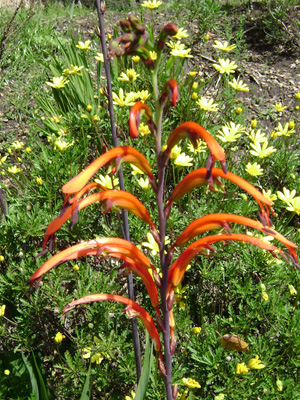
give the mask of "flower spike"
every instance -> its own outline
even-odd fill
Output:
[[[229,223],[237,223],[251,228],[256,229],[264,233],[272,236],[278,240],[286,246],[289,250],[291,258],[297,262],[298,260],[297,255],[295,250],[297,246],[282,235],[273,229],[265,227],[262,223],[258,222],[246,217],[230,214],[221,213],[219,214],[210,214],[199,218],[192,222],[178,237],[175,243],[172,247],[180,247],[182,246],[195,237],[207,231],[211,230],[225,228],[229,234],[230,227]]]
[[[63,313],[70,311],[74,307],[78,305],[96,301],[103,301],[105,300],[119,302],[127,305],[128,306],[124,311],[129,318],[139,318],[142,322],[147,330],[154,344],[155,349],[157,352],[161,352],[161,344],[158,332],[155,325],[153,320],[147,311],[136,302],[122,296],[111,294],[106,294],[100,293],[86,296],[80,299],[74,301],[70,303],[63,309]]]
[[[78,212],[82,209],[97,201],[107,202],[105,212],[108,212],[113,206],[128,210],[147,223],[155,230],[155,226],[151,219],[149,212],[141,202],[134,196],[126,191],[116,190],[105,190],[107,191],[97,192],[73,204],[69,207],[63,210],[59,217],[53,220],[48,226],[43,244],[43,248],[45,248],[47,241],[72,215],[73,223],[76,223]]]
[[[164,153],[164,157],[168,160],[172,149],[181,139],[188,137],[192,143],[195,149],[197,146],[197,140],[200,138],[204,140],[207,144],[210,150],[211,154],[211,160],[209,163],[209,168],[212,168],[215,159],[220,160],[224,173],[228,173],[227,172],[225,157],[225,152],[219,144],[203,127],[198,124],[194,122],[189,121],[182,124],[173,131],[170,135],[167,142],[167,148]]]
[[[150,109],[147,105],[140,101],[137,101],[130,111],[129,122],[130,137],[133,138],[137,138],[139,135],[138,128],[140,124],[140,118],[141,114],[145,116],[149,120],[150,124],[150,128],[154,124],[152,120],[152,113]]]
[[[114,237],[107,237],[105,238],[95,239],[83,242],[66,249],[58,253],[48,260],[34,272],[30,279],[31,285],[37,279],[54,267],[71,260],[88,255],[103,256],[102,257],[110,256],[128,261],[129,259],[133,262],[138,264],[147,269],[151,269],[156,273],[156,269],[151,264],[149,259],[145,256],[143,252],[130,242],[126,240]]]
[[[269,225],[269,208],[274,203],[267,198],[252,185],[248,182],[240,177],[230,172],[224,173],[221,169],[217,168],[213,168],[211,172],[213,182],[222,185],[218,178],[223,178],[228,180],[236,184],[251,195],[252,195],[259,205],[261,209],[262,214],[266,221],[266,224]],[[206,181],[207,172],[206,168],[201,168],[191,172],[183,179],[177,184],[173,191],[170,199],[166,207],[166,212],[169,212],[172,202],[178,200],[185,194],[197,187],[204,185],[209,181]],[[214,192],[214,187],[210,185],[210,189]]]
[[[170,268],[168,274],[168,293],[175,287],[176,287],[183,281],[184,274],[189,263],[199,254],[204,254],[206,249],[212,249],[211,244],[221,241],[232,241],[230,240],[247,242],[256,246],[264,250],[269,250],[274,257],[278,257],[278,252],[286,259],[285,255],[283,251],[272,245],[271,245],[264,241],[253,236],[242,234],[236,234],[224,234],[207,236],[196,241],[186,248],[182,253],[175,261]]]
[[[116,164],[121,162],[126,162],[132,164],[136,166],[149,176],[150,181],[154,180],[150,165],[144,156],[134,148],[127,146],[119,146],[121,147],[116,147],[108,151],[99,157],[95,160],[83,171],[63,186],[62,189],[63,193],[73,193],[77,192],[83,188],[89,180],[97,171],[99,169],[112,160],[116,160]]]
[[[162,94],[160,100],[161,105],[164,106],[166,101],[169,95],[171,107],[172,106],[173,107],[176,105],[179,100],[179,95],[178,86],[176,81],[173,77],[172,79],[168,80],[164,85]]]

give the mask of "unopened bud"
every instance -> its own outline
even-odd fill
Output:
[[[172,392],[173,400],[175,400],[177,398],[178,390],[178,385],[177,383],[173,385],[172,386]]]
[[[158,359],[158,363],[159,369],[161,373],[165,378],[166,376],[166,369],[162,360],[160,359]]]

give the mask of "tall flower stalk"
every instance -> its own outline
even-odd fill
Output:
[[[96,301],[117,301],[127,306],[124,311],[129,318],[136,317],[141,320],[153,341],[159,368],[164,380],[167,400],[174,400],[177,396],[177,385],[172,382],[172,356],[176,348],[175,322],[173,313],[174,291],[182,283],[187,268],[196,256],[212,254],[216,251],[212,245],[218,242],[239,241],[249,243],[269,252],[275,257],[283,256],[286,260],[290,259],[299,269],[295,245],[270,227],[270,213],[273,203],[248,182],[227,170],[224,151],[217,141],[202,127],[194,122],[188,120],[172,131],[167,140],[166,149],[162,152],[162,122],[165,108],[169,100],[171,106],[175,107],[179,99],[178,85],[173,77],[161,85],[158,81],[159,65],[167,37],[176,35],[179,29],[173,24],[166,25],[159,35],[157,43],[150,43],[145,27],[134,16],[120,22],[124,33],[113,41],[110,46],[110,56],[139,55],[151,75],[155,105],[155,113],[145,103],[137,102],[130,111],[129,130],[131,138],[138,139],[138,128],[142,117],[146,120],[155,140],[157,176],[153,174],[151,165],[141,153],[129,146],[120,146],[108,151],[95,160],[83,171],[63,186],[62,190],[66,196],[62,212],[48,227],[43,245],[45,249],[48,241],[52,242],[56,231],[70,218],[75,224],[79,210],[97,201],[101,201],[105,212],[112,210],[114,205],[133,213],[150,227],[151,232],[159,248],[159,265],[153,265],[146,255],[128,240],[113,237],[90,240],[70,247],[57,254],[44,263],[31,277],[31,284],[40,279],[42,275],[54,267],[65,262],[89,255],[106,258],[113,257],[124,262],[122,268],[140,276],[148,292],[153,310],[149,312],[134,301],[115,294],[95,293],[73,301],[65,307],[64,312],[71,311],[73,307]],[[217,185],[222,185],[220,178],[231,181],[251,195],[260,207],[260,222],[236,215],[223,213],[204,216],[194,221],[181,233],[170,247],[166,246],[167,221],[172,210],[172,204],[196,188],[204,185],[213,192]],[[157,226],[146,208],[132,195],[121,190],[103,190],[102,186],[96,183],[88,183],[94,174],[109,162],[112,166],[112,173],[117,173],[123,162],[129,163],[141,169],[147,176],[155,194],[158,217]],[[196,169],[179,182],[168,199],[165,193],[165,171],[169,161],[172,149],[180,140],[189,140],[196,149],[200,138],[206,142],[210,151],[205,168]],[[289,251],[285,254],[281,249],[253,236],[232,232],[232,224],[238,224],[255,229],[279,240]],[[193,242],[173,261],[174,255],[177,250],[198,236],[219,228],[226,230],[220,234],[208,234]],[[158,55],[154,62],[149,55],[152,50]],[[216,162],[220,163],[221,169],[214,166]],[[95,194],[88,194],[92,190],[96,190]],[[159,275],[157,266],[162,271]]]

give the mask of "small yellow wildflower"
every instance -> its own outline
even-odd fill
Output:
[[[273,201],[277,199],[277,195],[272,193],[270,189],[269,188],[266,192],[263,188],[262,191],[262,192],[265,197],[270,200]]]
[[[210,35],[211,34],[207,33],[204,38],[204,40],[208,41],[210,37]]]
[[[229,75],[232,73],[234,73],[237,68],[237,65],[232,60],[232,62],[228,59],[223,59],[219,58],[218,62],[220,63],[218,64],[213,64],[213,66],[216,70],[222,74],[226,74]]]
[[[197,334],[201,332],[202,328],[200,327],[193,327],[192,331],[193,331],[194,334]]]
[[[4,371],[4,375],[8,376],[9,374],[10,376],[10,370],[6,369]]]
[[[245,131],[245,129],[242,125],[238,124],[235,124],[234,122],[230,122],[223,126],[221,131],[220,129],[218,132],[220,134],[216,136],[222,141],[225,142],[235,142],[241,135],[241,133]]]
[[[184,58],[193,58],[193,56],[189,54],[191,50],[191,49],[186,48],[183,44],[179,44],[177,47],[172,49],[170,54],[175,57]]]
[[[114,92],[112,93],[113,99],[113,104],[118,105],[121,107],[129,106],[130,107],[134,105],[137,97],[137,94],[133,92],[123,94],[125,93],[121,87],[119,90],[119,95],[118,95]]]
[[[225,396],[223,393],[221,393],[213,398],[215,399],[213,400],[224,400]]]
[[[177,34],[171,37],[177,39],[179,40],[183,38],[187,38],[189,36],[187,32],[184,28],[179,28],[177,33],[175,33]]]
[[[269,298],[268,294],[266,293],[268,292],[263,291],[261,294],[261,295],[263,299],[263,300],[267,302]]]
[[[102,63],[104,63],[104,58],[103,53],[99,52],[96,53],[98,54],[94,57],[96,61],[98,61]]]
[[[133,69],[127,69],[125,74],[123,71],[118,79],[118,80],[123,81],[128,81],[126,82],[134,81],[141,75],[137,74],[135,70]]]
[[[125,400],[134,400],[135,398],[135,393],[133,390],[130,392],[131,396],[125,396]]]
[[[90,112],[92,111],[92,107],[89,103],[86,107],[86,109],[89,113]]]
[[[253,155],[258,157],[262,159],[263,158],[270,156],[272,153],[277,151],[273,146],[267,147],[268,145],[267,139],[266,142],[265,140],[261,146],[261,143],[257,141],[253,142],[255,143],[250,143],[250,147],[251,146],[253,150],[250,150],[250,153]]]
[[[276,381],[276,385],[279,392],[282,392],[283,388],[283,382],[281,380],[277,379]]]
[[[195,77],[197,74],[197,72],[195,71],[190,71],[189,74],[190,77]]]
[[[132,61],[133,59],[134,63],[138,63],[140,61],[140,57],[136,55],[134,56],[132,56]]]
[[[197,92],[193,92],[191,95],[192,100],[197,100],[198,96]]]
[[[180,153],[177,157],[174,162],[175,165],[184,167],[191,166],[192,166],[192,164],[193,158],[190,157],[184,153]]]
[[[170,158],[174,160],[178,157],[181,152],[182,148],[180,146],[176,145],[172,148],[170,155]],[[163,149],[164,151],[164,148]]]
[[[291,204],[288,205],[287,210],[293,212],[297,213],[298,216],[300,213],[300,197],[295,197],[291,203]]]
[[[144,174],[144,172],[133,164],[130,164],[130,165],[132,169],[132,170],[131,174],[134,175]]]
[[[148,242],[142,242],[142,246],[149,248],[151,250],[151,254],[154,256],[156,256],[159,252],[159,248],[158,244],[155,240],[152,234],[153,233],[148,232],[147,235]],[[168,236],[165,236],[165,243],[166,245],[170,243],[170,240]]]
[[[154,51],[150,51],[150,56],[151,60],[155,61],[157,58],[157,53]]]
[[[224,52],[228,52],[236,48],[236,46],[235,44],[231,45],[226,41],[223,43],[221,41],[215,40],[215,45],[211,46],[213,47],[220,50]]]
[[[279,199],[289,205],[290,204],[292,203],[294,199],[296,194],[296,190],[294,190],[290,191],[290,190],[284,187],[283,188],[283,192],[277,191],[277,193],[278,199]]]
[[[15,149],[18,150],[23,148],[24,147],[24,143],[22,141],[18,141],[18,140],[14,142],[13,142],[11,146]]]
[[[261,359],[260,361],[258,355],[256,355],[255,358],[252,358],[249,363],[248,366],[250,369],[254,369],[259,370],[265,368],[265,366],[266,365],[262,364]]]
[[[193,82],[192,87],[194,90],[198,88],[198,82]]]
[[[113,36],[112,34],[108,33],[107,36],[108,40],[111,40]]]
[[[149,179],[148,177],[142,178],[144,177],[140,177],[137,181],[137,182],[142,189],[144,190],[148,190],[151,186],[150,181],[149,183]]]
[[[197,146],[195,149],[192,143],[188,143],[188,150],[192,153],[202,153],[206,152],[208,147],[206,142],[204,140],[198,139],[197,142]]]
[[[272,132],[271,137],[284,136],[288,137],[293,133],[295,133],[295,131],[292,127],[290,130],[289,125],[289,123],[287,123],[283,126],[279,121],[278,125],[277,130],[274,134]]]
[[[3,255],[0,255],[0,262],[3,262],[5,258],[4,257]]]
[[[91,44],[91,40],[88,40],[84,42],[80,41],[78,41],[78,45],[77,43],[76,47],[82,50],[87,50],[91,49],[90,44]]]
[[[256,162],[252,164],[249,162],[246,166],[246,172],[247,172],[252,176],[258,176],[263,174],[263,170],[260,165],[256,163]]]
[[[243,361],[242,363],[238,363],[236,366],[236,374],[247,374],[249,371],[249,369]]]
[[[297,92],[295,95],[295,99],[298,100],[300,100],[300,92]]]
[[[114,188],[119,185],[119,180],[117,177],[113,178],[113,180],[112,182],[112,177],[109,175],[105,175],[105,176],[100,174],[99,177],[99,179],[95,179],[95,182],[99,184],[104,188],[110,190]]]
[[[143,102],[145,102],[151,95],[148,90],[144,90],[137,92],[137,98],[138,98]]]
[[[281,102],[277,103],[274,103],[276,104],[271,106],[276,110],[276,112],[280,112],[287,108],[286,106],[283,106]]]
[[[56,148],[56,147],[62,152],[64,152],[67,148],[71,147],[74,143],[74,141],[72,142],[68,142],[60,138],[56,140],[54,144],[55,145],[54,148]]]
[[[241,107],[237,107],[235,111],[237,113],[235,114],[240,114],[243,110]]]
[[[149,129],[148,125],[144,124],[146,123],[141,122],[138,129],[139,134],[141,134],[141,136],[144,136],[151,133],[150,129]]]
[[[9,167],[8,170],[8,172],[12,174],[16,174],[22,171],[22,168],[20,168],[15,165],[13,167]]]
[[[256,128],[257,124],[257,120],[256,119],[252,119],[254,120],[251,120],[251,127],[252,129]]]
[[[29,154],[31,152],[31,148],[30,147],[26,147],[24,151],[25,153]]]
[[[60,76],[62,77],[54,77],[52,78],[52,82],[46,82],[47,85],[52,87],[58,90],[61,89],[69,82],[66,77]]]
[[[216,103],[214,103],[213,99],[209,99],[203,96],[201,96],[199,100],[195,103],[199,105],[200,109],[201,109],[205,111],[210,111],[214,112],[218,111],[218,104]]]
[[[74,272],[78,272],[79,270],[80,269],[78,264],[75,264],[73,267]]]
[[[201,388],[200,384],[196,381],[194,379],[188,378],[183,378],[182,381],[184,385],[191,389],[197,388]]]
[[[291,295],[297,295],[297,290],[295,289],[293,285],[288,285],[289,290]]]
[[[99,365],[102,361],[104,358],[100,352],[99,352],[95,354],[91,357],[91,361],[92,363],[97,362],[95,363]]]
[[[5,157],[0,158],[0,166],[6,161],[7,157],[8,156],[3,156]]]
[[[298,106],[296,106],[294,107],[295,111],[299,111],[300,107]]]
[[[288,125],[288,129],[291,130],[295,127],[295,124],[293,120],[289,121]]]
[[[187,288],[188,287],[182,287],[182,286],[181,282],[175,289],[174,291],[175,293],[175,301],[176,305],[178,305],[181,310],[185,310],[185,304],[184,299],[187,297],[183,294],[186,292]]]
[[[162,1],[156,0],[147,0],[147,1],[145,0],[141,5],[141,6],[152,10],[159,7],[161,4],[162,6]]]
[[[66,336],[59,332],[55,335],[54,340],[56,344],[57,342],[57,344],[62,342],[62,341],[65,337]]]
[[[79,72],[80,70],[84,68],[84,66],[79,67],[77,66],[73,66],[75,65],[71,64],[71,70],[68,68],[63,71],[64,75],[75,75],[82,76],[83,74]]]
[[[254,142],[258,142],[262,143],[266,141],[267,141],[267,136],[266,138],[265,133],[261,132],[261,129],[258,129],[255,133],[255,130],[251,129],[249,134],[247,134],[250,140]]]
[[[236,91],[240,91],[249,92],[249,87],[245,84],[244,84],[242,80],[236,80],[234,77],[232,82],[229,82],[229,85],[233,87]]]
[[[5,313],[6,305],[2,305],[1,307],[0,305],[0,317],[3,317]]]
[[[36,181],[38,185],[42,185],[43,183],[43,181],[41,177],[37,177],[36,180]]]

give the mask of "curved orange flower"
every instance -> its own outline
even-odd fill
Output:
[[[128,273],[132,272],[141,277],[149,295],[151,303],[153,307],[156,311],[158,316],[160,315],[158,293],[156,285],[155,285],[152,277],[148,271],[148,270],[136,263],[130,262],[126,262],[119,268],[121,269],[125,268],[125,272],[129,272]]]
[[[129,121],[129,125],[130,137],[133,138],[137,138],[139,135],[138,128],[140,124],[140,122],[141,112],[148,120],[152,120],[152,112],[148,106],[142,102],[141,101],[137,101],[131,109],[130,112]]]
[[[124,162],[132,164],[136,166],[149,176],[150,181],[154,180],[150,165],[144,156],[140,152],[133,148],[129,146],[119,146],[121,147],[116,147],[108,151],[95,160],[83,171],[72,179],[62,187],[63,193],[73,193],[77,192],[82,189],[93,175],[102,167],[106,164],[113,160],[116,160],[116,169],[118,169],[120,163]]]
[[[219,160],[221,162],[222,168],[225,174],[227,172],[226,165],[225,156],[225,152],[219,144],[203,127],[198,124],[194,122],[189,121],[182,124],[174,130],[173,130],[168,139],[167,144],[167,148],[165,151],[165,157],[169,157],[171,151],[174,146],[182,139],[188,137],[192,143],[195,148],[197,147],[197,140],[200,138],[204,140],[207,144],[210,150],[211,154],[212,160],[210,160],[210,169],[213,164],[215,159]]]
[[[80,299],[74,301],[70,303],[64,308],[63,313],[70,311],[74,307],[78,305],[92,302],[97,301],[103,301],[105,300],[119,302],[127,305],[128,307],[122,312],[125,312],[128,318],[133,318],[135,317],[140,319],[147,330],[154,344],[155,350],[160,353],[161,349],[161,344],[158,332],[153,320],[147,311],[137,303],[129,299],[122,296],[111,294],[106,294],[100,293],[86,296]]]
[[[64,209],[60,215],[60,216],[53,220],[48,226],[43,244],[44,249],[49,238],[73,215],[76,214],[74,220],[76,218],[78,211],[98,201],[106,201],[106,207],[105,212],[109,211],[111,207],[116,206],[128,210],[150,225],[152,229],[156,229],[152,221],[149,213],[143,204],[134,196],[126,191],[116,190],[108,190],[95,193],[73,204],[69,207]],[[77,193],[83,192],[81,191]]]
[[[221,241],[240,241],[247,242],[256,246],[264,250],[267,250],[271,252],[273,256],[277,257],[277,251],[285,258],[286,258],[282,250],[279,249],[275,246],[269,244],[262,240],[255,237],[243,234],[234,234],[224,234],[207,236],[196,241],[186,248],[182,253],[172,265],[169,270],[168,275],[168,293],[174,287],[178,286],[181,282],[184,276],[184,274],[188,265],[197,255],[205,252],[205,249],[210,249],[212,251],[211,244]]]
[[[164,105],[169,95],[171,107],[172,106],[173,108],[177,103],[179,100],[179,92],[177,83],[175,79],[173,78],[169,80],[164,84],[162,94],[160,99],[160,103],[163,105]]]
[[[128,241],[123,239],[112,237],[105,237],[107,238],[102,238],[86,241],[70,247],[58,253],[48,260],[40,267],[38,268],[30,278],[30,284],[32,285],[34,281],[54,267],[71,260],[88,255],[95,255],[104,257],[109,256],[125,260],[126,261],[130,260],[133,262],[138,264],[147,269],[153,269],[156,273],[156,269],[151,265],[150,261],[135,245]]]
[[[260,231],[273,237],[278,240],[286,246],[289,250],[291,257],[297,262],[298,260],[296,252],[297,245],[287,239],[282,235],[275,230],[270,228],[266,228],[261,222],[256,221],[249,218],[232,214],[218,213],[220,214],[210,214],[197,219],[187,226],[187,227],[178,237],[176,241],[172,247],[179,247],[183,245],[197,236],[207,231],[217,229],[225,228],[229,233],[229,223],[236,223],[241,224]]]
[[[236,184],[251,195],[252,195],[259,205],[261,209],[263,217],[266,219],[266,223],[269,223],[268,215],[269,217],[269,207],[274,203],[267,198],[252,185],[248,182],[240,177],[230,172],[224,173],[221,169],[217,168],[213,168],[211,172],[212,177],[215,183],[222,184],[217,178],[223,178],[228,180]],[[201,168],[191,172],[182,180],[177,184],[172,193],[171,198],[167,206],[168,210],[170,209],[172,202],[177,200],[190,191],[197,187],[203,185],[209,181],[206,180],[207,172],[206,168]],[[214,190],[213,185],[210,189]],[[264,206],[267,210],[265,212]]]

